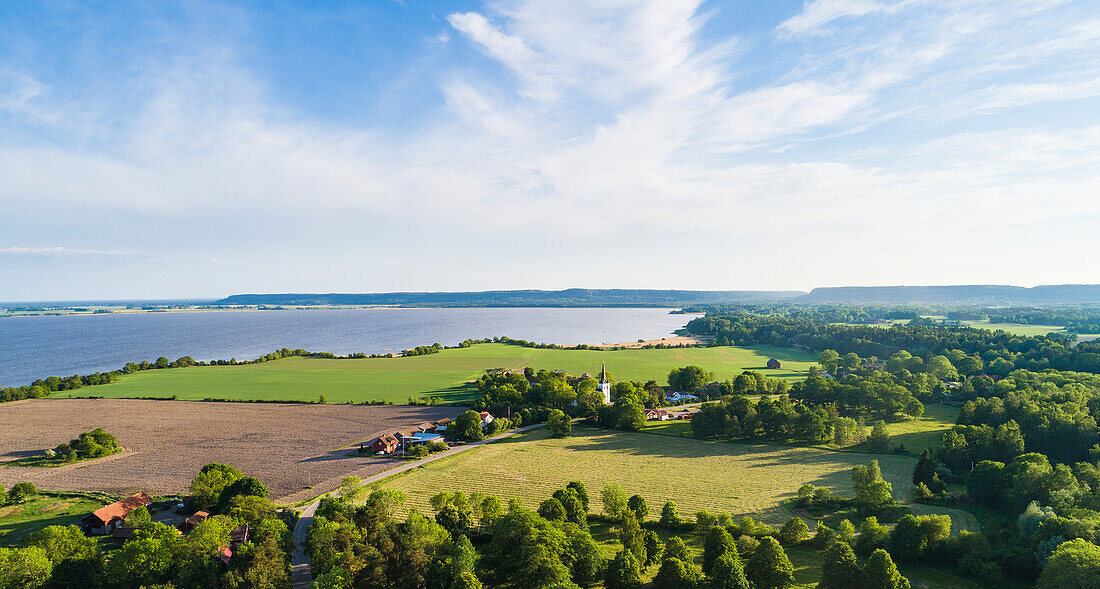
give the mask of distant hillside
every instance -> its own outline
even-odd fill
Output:
[[[247,294],[233,295],[211,303],[215,305],[380,305],[450,307],[569,307],[592,306],[602,307],[621,306],[662,306],[675,307],[697,304],[773,302],[787,300],[804,295],[802,291],[710,291],[623,289],[567,289],[554,291],[534,290],[483,291],[477,292],[407,292],[351,294],[332,293],[328,294]]]
[[[871,287],[819,287],[791,302],[810,304],[838,303],[847,304],[910,304],[915,303],[948,304],[1009,305],[1100,303],[1100,285],[1048,285],[1029,288],[1003,285],[959,285],[955,286],[893,286]]]

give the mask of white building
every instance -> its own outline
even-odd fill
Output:
[[[612,404],[611,395],[611,385],[606,374],[606,364],[603,363],[601,371],[601,375],[600,382],[597,389],[603,394],[605,404]]]

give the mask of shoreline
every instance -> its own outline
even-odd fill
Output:
[[[216,307],[207,307],[199,306],[183,308],[149,309],[120,309],[108,307],[97,307],[108,312],[97,312],[95,307],[87,307],[89,311],[75,311],[61,307],[55,311],[0,313],[0,318],[37,317],[102,316],[109,315],[166,314],[229,312],[340,310],[380,310],[384,309],[401,310],[500,309],[657,309],[675,311],[683,308],[675,306],[637,305],[591,306],[518,305],[514,306],[503,305],[483,306],[474,305],[466,306],[414,306],[392,305],[337,305],[255,306]],[[683,313],[687,315],[702,315],[702,313]]]

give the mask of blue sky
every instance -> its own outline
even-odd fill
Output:
[[[241,292],[349,292],[588,287],[787,289],[853,284],[1100,283],[1100,11],[1092,0],[1013,0],[603,1],[122,3],[12,2],[0,4],[0,300],[206,297]]]

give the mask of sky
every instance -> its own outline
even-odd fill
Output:
[[[366,2],[0,2],[0,301],[216,297],[234,293],[427,291],[544,288],[806,289],[835,285],[1100,283],[1100,12],[1094,0],[656,0],[378,1]]]

